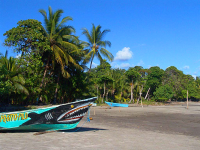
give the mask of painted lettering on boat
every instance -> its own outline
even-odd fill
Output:
[[[21,113],[17,114],[13,114],[1,115],[0,118],[0,122],[2,122],[6,123],[11,121],[15,121],[26,120],[28,117],[28,113]]]

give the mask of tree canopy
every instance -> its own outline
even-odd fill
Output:
[[[54,12],[50,6],[47,13],[45,10],[38,10],[44,16],[44,25],[40,22],[34,19],[22,20],[18,22],[16,26],[4,33],[5,38],[4,45],[10,47],[20,56],[16,58],[10,57],[9,59],[6,54],[0,54],[0,103],[20,105],[36,104],[38,99],[42,103],[64,103],[90,97],[97,96],[97,103],[103,103],[104,101],[121,102],[138,102],[143,99],[154,101],[165,102],[169,100],[185,100],[187,91],[191,100],[200,100],[200,77],[194,78],[190,75],[185,74],[174,66],[171,66],[164,70],[157,66],[149,68],[144,68],[141,66],[135,66],[127,69],[113,68],[109,62],[113,60],[113,56],[106,48],[111,46],[111,41],[104,40],[105,36],[111,30],[102,30],[101,25],[95,26],[93,23],[90,33],[87,28],[83,28],[83,33],[88,41],[81,41],[79,37],[75,35],[75,29],[67,24],[73,18],[68,16],[61,19],[61,15],[63,14],[63,10],[58,10]],[[93,68],[92,67],[94,56],[100,60],[100,64]],[[87,63],[90,66],[88,71]]]

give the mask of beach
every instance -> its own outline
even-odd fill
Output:
[[[122,149],[153,150],[157,149],[168,150],[174,149],[179,150],[185,149],[190,150],[200,150],[200,103],[192,102],[188,104],[190,109],[186,109],[186,104],[184,103],[178,105],[154,106],[144,106],[143,108],[139,106],[131,105],[127,108],[119,108],[115,107],[111,109],[107,106],[103,106],[91,107],[90,114],[91,120],[87,123],[87,114],[81,121],[76,129],[35,135],[35,132],[0,132],[0,149],[3,150],[11,149],[15,150],[24,149],[40,149],[49,150],[80,149],[84,150],[89,149]]]

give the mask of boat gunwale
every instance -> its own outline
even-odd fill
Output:
[[[68,104],[73,104],[79,102],[87,101],[93,99],[93,98],[97,98],[98,97],[93,97],[91,98],[85,99],[72,102],[62,104],[58,105],[51,106],[47,107],[41,108],[32,109],[19,111],[5,112],[0,113],[0,115],[9,114],[17,113],[28,112],[37,111],[38,110],[52,108],[52,107],[56,108],[56,107]]]

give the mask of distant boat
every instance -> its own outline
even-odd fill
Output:
[[[96,99],[96,97],[78,101],[59,105],[43,108],[29,110],[19,111],[0,113],[0,130],[29,130],[37,131],[56,130],[64,130],[76,128],[76,127],[80,121],[84,116],[88,110],[89,108]]]
[[[106,102],[105,100],[105,103],[109,105],[111,107],[128,107],[128,104],[115,103],[111,102]]]

